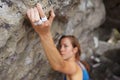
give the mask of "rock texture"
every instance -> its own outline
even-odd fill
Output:
[[[37,2],[41,2],[46,13],[48,12],[50,8],[54,6],[54,4],[57,5],[54,1],[51,2],[50,0],[43,1],[33,0],[32,1],[26,0],[5,0],[1,0],[0,3],[0,80],[49,80],[47,79],[52,80],[54,79],[54,74],[53,76],[49,76],[53,73],[45,57],[44,58],[44,53],[41,46],[40,41],[38,36],[32,28],[29,22],[26,18],[26,10],[31,7],[35,5]],[[56,73],[55,75],[57,76]]]
[[[116,58],[120,49],[119,38],[119,33],[120,29],[119,27],[115,27],[116,30],[112,32],[113,27],[108,28],[109,23],[109,20],[118,22],[117,25],[119,24],[119,17],[117,17],[117,10],[119,11],[119,1],[115,0],[115,2],[112,7],[113,10],[114,8],[114,13],[116,13],[116,18],[112,13],[111,6],[109,2],[114,3],[114,1],[110,0],[105,0],[103,5],[103,0],[1,0],[0,3],[0,80],[62,80],[63,76],[61,73],[56,72],[52,70],[46,58],[38,36],[33,29],[30,24],[26,17],[26,13],[27,9],[33,7],[39,1],[42,5],[46,15],[48,16],[48,13],[51,8],[55,8],[54,9],[56,16],[56,17],[53,23],[52,29],[51,29],[54,40],[56,44],[61,35],[67,34],[65,35],[67,35],[71,34],[76,36],[79,40],[81,44],[82,53],[81,59],[86,60],[84,59],[88,60],[88,61],[91,66],[91,72],[90,72],[92,80],[110,80],[114,79],[118,80],[118,79],[120,75],[118,74],[120,69],[119,64],[119,59],[114,59],[110,56],[111,54]],[[116,40],[116,38],[113,32],[118,33],[117,38],[118,36],[117,41],[113,42],[113,38]],[[114,63],[117,67],[111,71],[110,69],[114,68],[115,67],[110,65]],[[108,63],[108,65],[106,64],[104,68],[104,63]],[[105,70],[106,68],[106,73],[102,74]],[[107,66],[111,66],[109,69]],[[97,76],[101,74],[103,75],[99,76]],[[116,9],[115,3],[117,7]],[[115,55],[112,54],[115,53]],[[107,15],[106,13],[107,10]],[[111,16],[110,18],[108,17]]]
[[[120,1],[118,0],[103,0],[105,7],[106,13],[106,17],[105,22],[95,29],[94,29],[93,33],[94,37],[94,41],[95,47],[91,50],[93,54],[89,60],[89,61],[93,63],[89,63],[92,64],[92,68],[91,75],[93,78],[93,79],[98,80],[120,80],[120,59],[118,58],[120,55],[119,56],[120,46],[120,26],[119,28],[120,22],[120,15],[118,14],[120,10],[119,11],[120,7]]]

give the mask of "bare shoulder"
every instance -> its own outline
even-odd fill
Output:
[[[57,71],[61,72],[65,74],[72,75],[72,74],[81,73],[81,68],[80,67],[76,62],[72,61],[64,61],[64,66],[60,67],[59,67]]]
[[[74,63],[75,67],[76,67],[76,71],[73,73],[69,75],[67,75],[68,80],[79,80],[77,79],[82,80],[83,77],[81,76],[83,75],[82,72],[82,68],[76,63]]]

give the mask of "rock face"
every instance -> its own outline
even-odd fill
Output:
[[[95,46],[94,49],[91,50],[93,54],[89,60],[90,62],[88,63],[92,64],[92,67],[91,76],[95,78],[92,79],[99,80],[120,80],[120,59],[118,58],[120,49],[120,26],[119,28],[120,22],[120,15],[118,13],[120,12],[119,8],[120,10],[120,1],[118,0],[103,0],[103,1],[105,5],[106,13],[106,17],[105,22],[95,29],[94,30],[92,33],[93,33]]]
[[[106,41],[110,40],[110,33],[112,33],[112,28],[109,29],[111,30],[107,30],[106,25],[104,25],[108,18],[107,16],[106,18],[106,12],[109,8],[105,11],[105,8],[103,2],[100,0],[1,0],[0,3],[0,80],[62,80],[63,77],[62,77],[61,73],[56,72],[52,70],[46,58],[38,36],[33,29],[30,24],[26,17],[26,10],[29,8],[34,7],[37,2],[41,3],[46,14],[48,16],[49,9],[50,10],[53,6],[56,16],[56,17],[53,23],[52,30],[51,29],[56,45],[60,36],[65,34],[68,35],[75,35],[79,40],[81,44],[82,54],[81,59],[85,59],[89,61],[92,67],[91,72],[93,80],[97,80],[101,79],[104,80],[103,78],[106,74],[103,75],[98,78],[99,77],[94,74],[101,74],[99,70],[97,70],[102,68],[96,67],[98,68],[94,69],[94,65],[91,59],[91,56],[95,55],[99,55],[101,60],[101,56],[105,56],[105,61],[102,57],[103,62],[106,61],[106,58],[114,61],[118,61],[115,65],[119,66],[119,58],[118,60],[114,60],[109,56],[110,52],[109,51],[113,50],[113,53],[116,49],[117,47],[117,52],[115,53],[117,56],[120,48],[119,39],[118,37],[117,43],[113,44],[112,44]],[[113,72],[115,74],[115,78],[118,78],[119,75],[116,70],[119,70],[119,67],[116,67],[114,70],[110,71],[110,68],[106,71],[106,73],[110,72],[111,74],[107,76],[110,77]],[[112,62],[108,65],[112,65],[113,62]],[[109,3],[107,1],[107,0],[104,3]],[[103,33],[105,33],[105,36],[103,36]],[[104,28],[102,27],[100,26],[104,26]],[[101,64],[101,66],[103,65],[105,64]],[[112,68],[115,66],[110,67]]]
[[[26,10],[31,7],[35,5],[38,1],[39,2],[43,4],[43,7],[46,13],[49,11],[50,7],[52,7],[55,5],[57,5],[55,1],[54,3],[55,0],[51,2],[51,0],[42,1],[34,0],[31,1],[27,0],[1,0],[0,3],[0,80],[49,80],[53,80],[55,75],[56,75],[57,78],[57,74],[52,74],[54,73],[51,69],[45,57],[44,58],[44,53],[41,46],[40,41],[38,36],[32,28],[29,22],[27,21],[26,16]],[[50,76],[51,75],[53,76]]]

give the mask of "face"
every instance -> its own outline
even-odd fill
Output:
[[[74,57],[75,53],[74,54],[74,49],[69,38],[63,38],[60,43],[60,50],[59,50],[61,55],[63,58],[64,59],[69,59],[73,57]]]

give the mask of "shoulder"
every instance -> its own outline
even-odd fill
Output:
[[[65,74],[71,75],[77,73],[78,71],[81,72],[82,70],[76,62],[72,61],[68,62],[70,61],[64,61],[64,66],[58,68],[57,71],[61,72]]]

